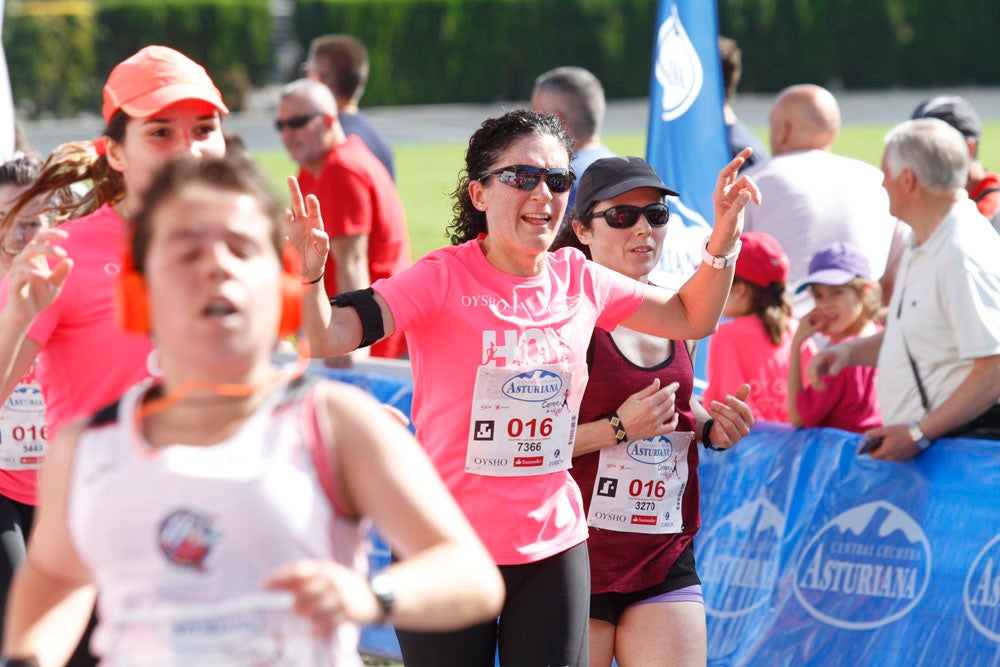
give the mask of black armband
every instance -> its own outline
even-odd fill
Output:
[[[362,325],[362,339],[358,348],[369,346],[381,339],[385,336],[384,325],[381,308],[374,299],[374,290],[370,287],[365,289],[352,291],[340,294],[330,298],[330,306],[341,307],[352,306],[358,314]]]

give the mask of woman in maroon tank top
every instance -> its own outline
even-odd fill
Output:
[[[691,543],[700,525],[697,467],[699,442],[712,449],[727,449],[748,432],[754,420],[745,402],[750,386],[743,385],[723,403],[713,402],[706,410],[692,400],[693,368],[688,347],[681,341],[664,340],[618,326],[613,332],[595,329],[588,356],[590,378],[582,403],[571,472],[582,491],[590,529],[588,544],[591,567],[590,666],[610,667],[613,657],[622,665],[704,665],[706,661],[705,613]],[[675,193],[662,183],[653,168],[638,157],[600,159],[583,173],[571,225],[562,230],[554,245],[572,245],[583,250],[592,260],[645,283],[659,260],[670,215],[663,196]]]

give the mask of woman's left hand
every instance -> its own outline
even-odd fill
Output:
[[[726,449],[730,448],[743,437],[749,433],[754,421],[752,413],[745,401],[749,396],[751,388],[749,384],[743,384],[734,395],[726,395],[726,402],[712,401],[707,408],[709,414],[715,421],[709,433],[713,445]]]
[[[727,165],[720,171],[713,197],[715,218],[710,250],[713,254],[726,255],[732,251],[743,230],[743,210],[750,201],[760,205],[761,195],[758,187],[749,176],[739,176],[738,172],[746,160],[752,153],[752,149],[748,147],[743,150]]]
[[[286,590],[294,595],[294,611],[311,621],[314,634],[318,636],[330,635],[339,623],[348,622],[363,624],[371,624],[381,620],[381,610],[365,578],[349,568],[334,562],[311,560],[306,560],[293,563],[276,571],[265,583],[265,587],[272,590]]]

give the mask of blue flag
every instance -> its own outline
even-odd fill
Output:
[[[715,3],[704,0],[660,0],[649,97],[650,102],[647,159],[668,186],[680,192],[680,197],[671,199],[672,217],[660,269],[667,286],[678,286],[691,274],[700,262],[700,244],[712,226],[713,214],[712,194],[719,171],[730,159],[727,136],[723,116],[724,95],[718,44],[718,23]],[[684,224],[685,230],[675,220]]]
[[[723,115],[724,93],[718,44],[718,23],[716,3],[705,0],[660,0],[649,97],[650,103],[647,160],[657,171],[664,183],[679,192],[680,196],[670,198],[671,218],[661,260],[650,279],[657,284],[676,290],[693,273],[701,261],[701,248],[714,220],[712,193],[720,170],[730,159],[726,129]],[[704,341],[699,347],[695,371],[697,389],[705,387],[707,350]]]

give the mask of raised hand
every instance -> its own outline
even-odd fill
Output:
[[[713,197],[715,220],[713,231],[713,239],[719,247],[713,245],[710,249],[716,254],[727,253],[735,244],[743,229],[743,210],[750,201],[760,205],[761,197],[759,189],[752,179],[746,175],[738,176],[739,169],[752,153],[752,149],[747,147],[720,171]]]
[[[296,178],[289,175],[287,180],[290,196],[291,208],[285,211],[285,226],[288,241],[292,243],[300,255],[302,263],[302,275],[305,281],[311,281],[323,273],[330,247],[329,237],[324,228],[318,198],[311,194],[304,198]]]
[[[57,228],[39,230],[31,242],[15,257],[7,274],[8,282],[8,302],[6,306],[10,315],[29,323],[56,299],[73,267],[73,260],[67,256],[66,250],[55,243],[68,237],[68,233]]]

